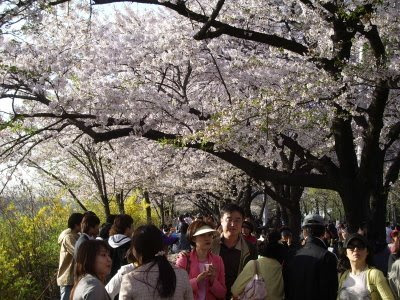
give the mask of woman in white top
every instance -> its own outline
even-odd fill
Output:
[[[371,267],[372,263],[372,253],[368,246],[368,240],[363,236],[357,233],[349,235],[347,239],[344,242],[344,251],[339,262],[339,284],[338,299],[343,300],[351,300],[355,299],[360,300],[375,300],[379,299],[388,300],[395,300],[385,277],[382,272],[375,268]]]
[[[168,261],[163,250],[162,233],[158,228],[153,225],[145,225],[136,229],[132,237],[130,250],[136,261],[137,267],[130,273],[123,275],[119,299],[164,299],[162,298],[185,300],[192,300],[193,296],[192,291],[186,271],[172,266]]]

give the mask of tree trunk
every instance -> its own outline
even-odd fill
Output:
[[[161,224],[165,224],[165,214],[164,199],[165,198],[161,197],[160,210],[161,220]]]
[[[280,205],[281,217],[282,225],[284,226],[288,226],[289,222],[289,217],[287,209],[288,211],[288,209],[282,205]]]
[[[105,214],[106,218],[107,219],[111,214],[110,210],[109,203],[108,199],[104,197],[102,197],[102,200]]]
[[[347,222],[348,226],[348,231],[351,233],[357,232],[361,224],[365,222],[369,223],[370,218],[369,199],[369,194],[366,187],[362,187],[357,183],[352,182],[348,187],[343,190],[342,189],[339,193],[341,197],[344,208],[345,214],[345,218]]]
[[[116,195],[116,199],[118,207],[118,208],[120,214],[125,214],[124,205],[123,194],[123,190],[121,190],[119,194],[118,192]]]
[[[297,244],[299,241],[301,230],[301,216],[302,218],[300,207],[300,202],[298,201],[291,204],[293,205],[285,210],[287,210],[288,222],[288,226],[292,232],[293,236],[293,243]]]
[[[371,219],[368,225],[368,234],[370,239],[376,241],[380,243],[386,243],[386,234],[385,227],[387,210],[388,192],[381,190],[372,193],[371,198]]]
[[[151,214],[151,205],[149,197],[149,195],[148,191],[144,191],[144,193],[143,194],[146,206],[146,214],[147,224],[151,224],[152,223]]]
[[[263,198],[263,203],[261,209],[258,219],[261,220],[262,220],[262,219],[264,215],[264,211],[267,204],[268,196],[265,190],[264,192]],[[267,220],[264,221],[267,222]]]

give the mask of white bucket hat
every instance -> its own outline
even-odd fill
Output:
[[[197,236],[207,233],[211,232],[215,232],[216,233],[217,231],[209,226],[205,225],[206,226],[203,226],[197,229],[195,233],[194,232],[193,236]]]

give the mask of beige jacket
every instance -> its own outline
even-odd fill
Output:
[[[159,270],[157,264],[154,265],[149,269],[152,263],[149,263],[136,268],[130,273],[123,275],[119,297],[120,300],[128,300],[138,299],[142,300],[149,299],[166,299],[160,297],[155,289],[159,275]],[[174,300],[193,300],[193,293],[186,270],[180,269],[173,266],[176,276],[176,287],[174,295],[167,299]]]
[[[75,262],[73,258],[75,244],[79,236],[78,233],[74,233],[68,228],[61,233],[58,239],[58,243],[61,247],[60,252],[59,266],[57,276],[57,286],[74,285],[74,279],[73,275]]]
[[[257,259],[258,255],[257,250],[255,246],[249,243],[240,235],[240,237],[236,245],[235,246],[236,249],[241,251],[241,255],[240,260],[238,274],[242,271],[245,265],[251,260]],[[213,241],[212,247],[211,249],[212,253],[216,255],[220,255],[221,244],[223,243],[223,236],[221,233],[221,236],[216,237]]]

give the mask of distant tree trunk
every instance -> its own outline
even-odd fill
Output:
[[[107,197],[102,196],[101,198],[102,200],[104,210],[106,218],[107,219],[111,214],[110,209],[109,202]]]
[[[160,204],[160,210],[161,220],[161,224],[165,224],[165,208],[164,199],[165,198],[161,197]]]
[[[118,192],[116,195],[116,200],[118,208],[120,214],[125,214],[124,203],[123,190],[121,190],[119,194]]]
[[[268,196],[264,188],[263,201],[263,203],[261,209],[258,219],[261,220],[263,217],[265,208],[267,204]],[[266,222],[268,221],[266,220],[265,220]]]
[[[249,218],[253,221],[253,217],[251,212],[251,208],[252,196],[251,198],[252,191],[252,187],[250,182],[245,186],[241,199],[239,199],[239,205],[243,208],[245,213],[245,217]]]
[[[146,214],[147,224],[151,224],[152,223],[151,214],[151,205],[149,197],[149,194],[147,190],[146,189],[143,193],[144,198],[146,206]]]
[[[287,208],[282,205],[280,205],[281,216],[282,224],[283,225],[287,226],[289,224],[289,220],[288,217],[289,219]]]

